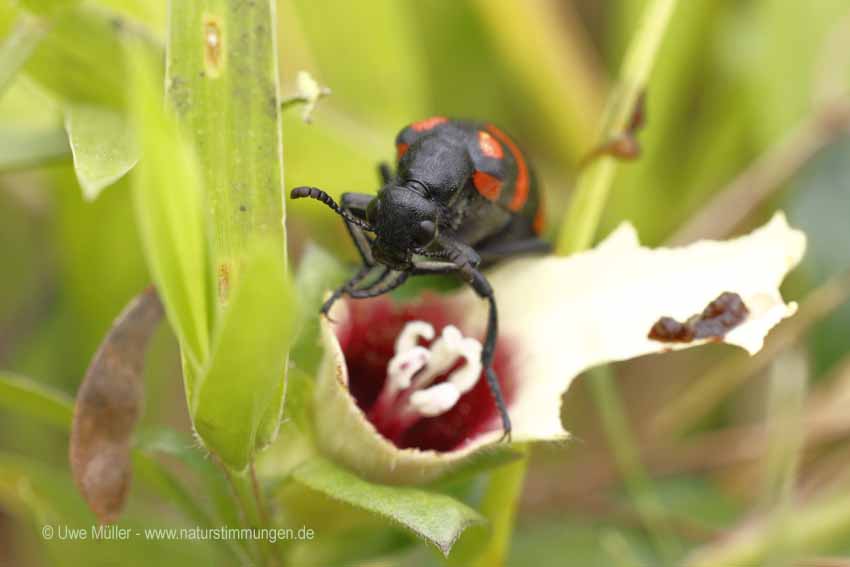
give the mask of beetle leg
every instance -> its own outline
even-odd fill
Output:
[[[350,222],[346,221],[346,226],[351,237],[356,246],[365,265],[372,267],[376,264],[371,251],[371,242],[369,238],[360,227]],[[343,193],[341,197],[341,208],[364,220],[366,219],[366,208],[374,197],[373,195],[357,193]]]
[[[392,170],[390,166],[387,162],[380,162],[378,166],[379,179],[382,185],[387,185],[392,180],[393,176]]]
[[[423,260],[415,263],[413,269],[410,271],[411,275],[435,275],[453,273],[458,271],[458,265],[452,262]]]
[[[500,414],[503,428],[503,440],[511,441],[511,422],[496,373],[492,366],[498,332],[498,313],[493,289],[487,280],[479,270],[467,264],[458,271],[460,275],[473,289],[479,297],[487,300],[489,304],[488,321],[481,357],[482,365],[485,369],[485,374],[490,390]]]
[[[321,313],[326,316],[336,300],[345,295],[355,299],[363,299],[375,297],[388,293],[401,286],[408,278],[411,273],[390,270],[384,267],[375,281],[363,289],[354,289],[370,272],[372,267],[364,266],[353,278],[335,290],[322,306]]]
[[[372,267],[364,264],[360,269],[353,277],[344,284],[336,289],[324,303],[321,308],[320,313],[329,319],[329,312],[334,303],[344,294],[355,288],[371,271]],[[387,272],[383,272],[379,278],[383,278]]]
[[[510,419],[497,376],[492,366],[498,332],[498,316],[494,293],[492,287],[484,276],[477,268],[474,263],[477,259],[477,254],[470,259],[459,247],[452,245],[453,251],[451,255],[453,262],[426,261],[418,262],[411,271],[414,275],[456,273],[471,287],[479,297],[487,300],[489,304],[488,321],[481,357],[481,361],[484,368],[487,382],[501,418],[503,430],[503,439],[510,441],[511,433],[511,424]]]
[[[408,272],[392,271],[388,270],[377,280],[370,286],[363,289],[346,291],[347,295],[355,299],[362,299],[376,297],[387,293],[401,286],[408,278],[410,274]]]

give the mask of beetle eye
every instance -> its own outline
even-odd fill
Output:
[[[414,238],[417,245],[423,247],[430,243],[434,238],[436,234],[436,228],[435,223],[429,220],[424,220],[419,223]]]

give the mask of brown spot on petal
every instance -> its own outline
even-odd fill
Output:
[[[739,294],[730,292],[724,292],[708,305],[700,314],[690,317],[685,323],[681,323],[670,317],[662,317],[651,327],[647,338],[662,342],[672,342],[685,343],[701,339],[721,339],[731,330],[743,322],[749,314],[749,310]]]
[[[77,395],[70,442],[70,462],[74,480],[80,492],[101,523],[113,523],[120,514],[130,488],[131,476],[130,443],[134,427],[140,414],[143,397],[142,376],[145,348],[149,339],[163,315],[163,308],[155,290],[151,287],[135,298],[119,316],[91,362]]]

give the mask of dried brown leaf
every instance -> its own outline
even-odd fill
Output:
[[[131,436],[141,412],[143,397],[142,373],[146,346],[163,315],[163,307],[154,288],[150,287],[133,299],[117,319],[92,360],[77,395],[70,442],[70,462],[74,480],[80,492],[102,524],[114,522],[121,513],[129,491],[131,480]]]

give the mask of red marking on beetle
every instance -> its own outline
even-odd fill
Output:
[[[503,159],[503,150],[501,146],[491,135],[484,131],[479,131],[478,135],[479,146],[483,154],[488,157],[498,159]]]
[[[476,189],[481,195],[489,200],[494,201],[498,200],[501,192],[501,187],[502,181],[498,178],[492,175],[482,171],[476,171],[473,175],[473,183]]]
[[[528,198],[529,184],[529,172],[527,164],[521,151],[515,143],[503,132],[492,124],[486,127],[493,135],[508,147],[512,154],[517,165],[517,176],[515,184],[513,197],[508,205],[509,210],[516,212],[520,210],[525,204]]]
[[[448,122],[448,118],[441,116],[435,116],[414,123],[410,125],[413,130],[419,132],[430,130],[437,126],[446,122]]]
[[[543,205],[542,201],[538,203],[538,207],[533,220],[532,228],[535,234],[540,235],[543,231],[545,223],[545,214]]]
[[[409,148],[409,144],[402,143],[398,143],[400,144],[397,144],[397,160],[401,160],[401,159],[405,154]]]

